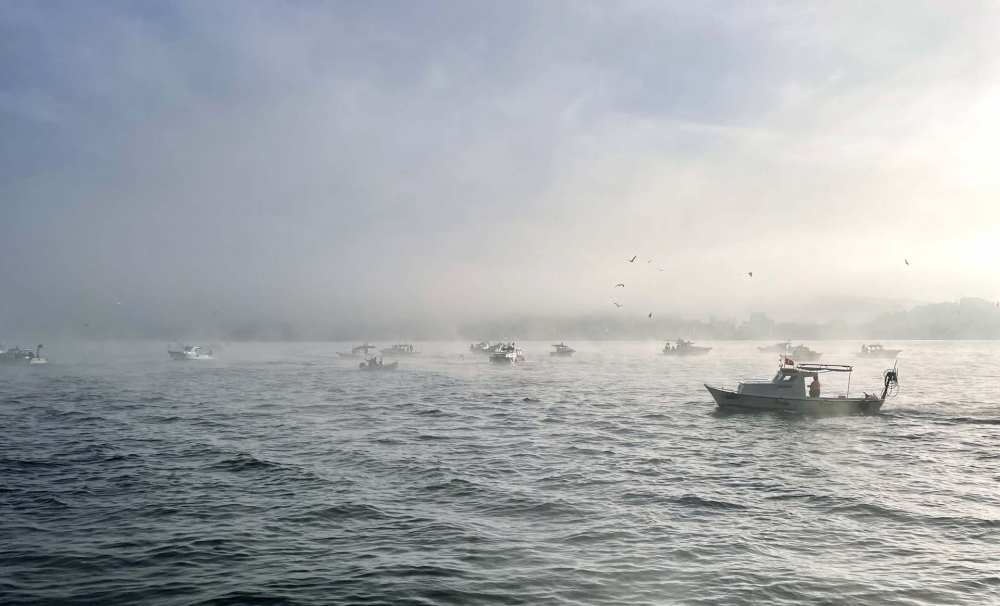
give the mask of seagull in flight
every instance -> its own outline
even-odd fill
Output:
[[[651,259],[647,261],[647,264],[651,263]]]
[[[616,303],[618,302],[613,302],[614,305],[616,305],[616,308],[619,308],[623,306],[623,305]]]
[[[753,275],[753,272],[751,271],[752,272],[748,272],[748,274],[752,279]]]
[[[652,313],[651,312],[648,314],[648,318],[651,318],[652,317]]]
[[[615,287],[616,288],[620,286],[624,288],[626,286],[622,283],[618,283],[620,284],[616,284]]]
[[[904,258],[904,261],[906,265],[910,265],[907,259]]]
[[[633,258],[629,260],[630,263],[634,262],[637,256],[636,254],[634,257],[633,255]]]

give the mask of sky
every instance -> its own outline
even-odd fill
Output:
[[[508,314],[654,313],[743,318],[755,311],[821,321],[848,313],[853,301],[936,302],[971,296],[1000,300],[1000,151],[1000,43],[994,34],[1000,6],[993,2],[346,2],[77,2],[0,0],[0,333],[141,336],[247,334],[262,326],[280,336],[362,336],[370,327],[445,326]]]

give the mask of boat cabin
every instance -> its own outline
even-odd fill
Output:
[[[770,382],[760,381],[749,381],[740,383],[737,389],[738,394],[776,398],[797,399],[803,399],[809,397],[820,397],[820,387],[819,374],[826,372],[852,372],[852,366],[817,364],[810,364],[797,367],[784,366],[779,369],[774,377]]]

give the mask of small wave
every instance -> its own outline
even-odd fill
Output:
[[[421,488],[420,491],[431,492],[444,492],[454,496],[466,496],[476,494],[480,491],[479,487],[471,482],[457,478],[454,478],[447,481],[428,485]]]
[[[0,469],[6,468],[17,469],[50,468],[54,468],[62,466],[64,464],[57,461],[47,460],[10,459],[0,459]]]
[[[257,591],[231,591],[220,596],[196,603],[201,606],[239,606],[250,605],[273,606],[293,605],[299,603],[294,600],[272,593],[268,593]]]
[[[961,417],[955,417],[957,418],[948,419],[948,423],[954,424],[988,425],[1000,425],[1000,419],[981,418]]]
[[[338,505],[324,507],[293,515],[285,518],[288,522],[301,523],[330,522],[337,522],[349,520],[376,520],[389,519],[389,517],[379,509],[371,505],[347,503]]]
[[[704,498],[694,495],[686,495],[673,500],[676,504],[699,508],[738,510],[743,510],[750,509],[746,506],[729,502]]]
[[[529,402],[533,403],[541,401],[540,400],[529,397],[526,397],[522,399],[522,402]]]
[[[260,459],[248,454],[241,453],[235,457],[216,462],[210,466],[213,469],[236,472],[259,470],[268,470],[279,469],[282,467],[280,464]]]

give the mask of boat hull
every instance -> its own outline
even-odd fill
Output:
[[[181,352],[169,351],[169,354],[172,360],[211,360],[214,358],[212,356],[204,354],[193,355],[189,355],[185,352]]]
[[[706,355],[711,351],[712,347],[690,347],[686,348],[673,350],[664,350],[662,354],[669,356],[695,356]]]
[[[572,356],[574,352],[550,352],[550,356],[557,357],[568,357]]]
[[[874,353],[859,353],[857,357],[866,358],[889,359],[895,359],[902,350],[883,350],[882,352]]]
[[[517,363],[523,361],[523,357],[494,355],[490,357],[490,361],[492,364],[503,365],[512,365]]]
[[[877,398],[780,398],[742,394],[732,391],[712,387],[706,384],[706,388],[713,397],[720,409],[767,410],[784,410],[810,414],[827,415],[872,414],[878,413],[884,401]]]
[[[374,365],[370,366],[363,363],[360,365],[359,370],[366,372],[395,371],[398,367],[399,361],[388,364],[380,365]]]
[[[47,360],[44,358],[10,357],[0,358],[0,364],[5,365],[33,365],[46,364]]]

